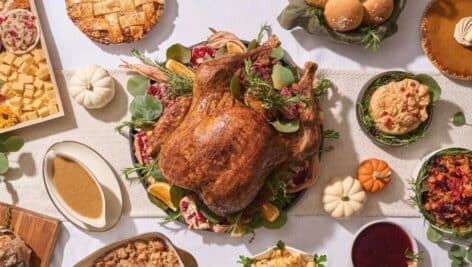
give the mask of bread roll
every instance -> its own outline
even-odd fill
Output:
[[[305,2],[309,5],[314,6],[320,8],[324,8],[326,4],[329,1],[327,0],[305,0]]]
[[[359,0],[329,0],[325,7],[324,13],[326,21],[329,27],[336,31],[344,32],[349,31],[355,29],[360,26],[362,22],[364,13],[364,8]]]
[[[391,17],[394,7],[394,0],[363,0],[362,4],[364,8],[364,14],[363,23],[369,25],[377,25],[383,23]]]

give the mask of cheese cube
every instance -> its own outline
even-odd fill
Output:
[[[8,81],[16,81],[18,78],[18,73],[15,71],[11,73],[8,79]]]
[[[12,82],[11,89],[16,93],[23,93],[24,89],[24,85],[18,82],[14,82],[13,84]]]
[[[27,97],[23,98],[23,101],[22,101],[24,105],[26,105],[31,104],[33,100],[29,98],[25,98]]]
[[[53,83],[47,82],[45,82],[44,85],[45,90],[50,91],[52,91],[54,88],[52,84]]]
[[[11,74],[12,70],[10,66],[5,64],[1,64],[0,67],[0,73],[1,73],[8,76],[9,75]]]
[[[22,58],[23,62],[21,63],[27,63],[25,64],[31,65],[33,64],[35,60],[34,57],[29,54],[26,54],[22,56]]]
[[[55,99],[55,95],[54,91],[47,91],[45,94],[45,98],[49,100],[51,100]]]
[[[36,110],[40,107],[43,105],[41,104],[43,104],[41,99],[37,99],[35,100],[34,100],[32,104],[33,108],[37,109]]]
[[[35,91],[35,87],[31,84],[25,84],[24,87],[25,90],[30,90],[34,92]]]
[[[23,66],[22,65],[25,59],[24,57],[18,57],[13,61],[13,65],[17,67]]]
[[[0,84],[3,82],[7,82],[8,80],[8,76],[5,75],[0,73],[0,82],[1,80]]]
[[[44,117],[48,115],[49,115],[49,111],[48,107],[45,107],[41,108],[37,111],[39,115],[39,116]]]
[[[42,89],[44,85],[44,82],[39,79],[35,79],[34,83],[33,83],[36,89]]]
[[[10,109],[14,112],[17,117],[18,117],[20,116],[22,112],[21,113],[20,107],[10,107]]]
[[[29,98],[33,98],[34,92],[33,90],[27,89],[29,90],[24,90],[24,92],[23,96]]]
[[[43,90],[36,90],[34,93],[33,97],[36,99],[39,99],[43,94],[44,93]]]
[[[17,58],[13,53],[7,52],[6,52],[2,59],[3,59],[3,62],[9,64],[7,65],[12,65],[13,61]]]
[[[5,96],[8,98],[10,98],[14,97],[18,95],[21,96],[21,94],[14,93],[16,92],[12,90],[8,90]]]
[[[28,120],[28,115],[29,114],[26,113],[22,114],[19,118],[20,122],[24,122]]]
[[[9,105],[17,107],[21,106],[21,104],[22,98],[17,96],[13,97],[8,100]]]
[[[49,75],[49,71],[46,64],[40,64],[37,73],[36,73],[38,78],[44,81],[48,80],[50,76]]]
[[[37,119],[38,117],[37,113],[34,111],[30,112],[28,112],[27,115],[28,120],[30,120]]]
[[[32,106],[30,104],[27,104],[23,105],[23,106],[22,110],[25,111],[33,111],[34,110]]]
[[[50,114],[58,113],[59,112],[57,106],[58,105],[49,105],[48,107],[49,111],[49,115]]]
[[[20,74],[19,77],[19,82],[24,83],[31,83],[31,85],[34,81],[34,77],[30,75]]]
[[[36,61],[39,62],[45,60],[45,55],[44,50],[40,49],[34,49],[31,53]]]
[[[10,90],[11,86],[11,84],[10,83],[6,83],[2,86],[1,87],[0,92],[2,95],[6,95],[9,90]]]

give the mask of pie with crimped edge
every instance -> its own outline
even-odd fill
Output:
[[[70,18],[83,33],[93,40],[105,44],[114,44],[134,42],[143,38],[159,21],[164,9],[165,0],[66,0],[67,11]]]
[[[472,48],[463,46],[456,41],[454,37],[454,33],[455,27],[459,20],[472,15],[472,0],[433,0],[427,6],[423,15],[420,32],[422,46],[425,53],[436,67],[444,73],[452,77],[463,80],[472,80]]]

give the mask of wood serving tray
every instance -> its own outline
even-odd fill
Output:
[[[11,208],[11,227],[14,233],[21,237],[32,250],[31,267],[45,267],[49,266],[54,250],[60,227],[60,221],[56,219],[49,217],[27,210],[9,205],[4,203],[0,203],[0,213],[3,217],[7,208]]]
[[[44,117],[45,118],[40,118],[19,123],[11,127],[5,128],[0,128],[0,133],[4,133],[34,125],[48,121],[54,119],[59,118],[64,116],[64,110],[60,95],[54,73],[54,70],[51,64],[50,56],[48,51],[46,42],[44,37],[44,33],[42,25],[40,16],[38,14],[35,2],[35,0],[29,0],[30,6],[30,11],[39,19],[40,29],[40,38],[39,42],[37,46],[43,49],[45,54],[47,64],[50,75],[51,82],[53,86],[56,97],[58,109],[58,112]]]

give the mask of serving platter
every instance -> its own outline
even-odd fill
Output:
[[[50,266],[57,239],[60,233],[61,224],[59,220],[54,218],[50,217],[24,209],[3,203],[0,203],[0,213],[1,217],[8,212],[9,208],[11,212],[10,226],[14,233],[24,240],[27,245],[33,250],[31,262],[31,267],[46,267]]]
[[[38,19],[39,26],[39,42],[36,47],[42,49],[44,52],[45,59],[49,74],[50,82],[52,85],[52,90],[57,107],[57,112],[47,115],[43,117],[39,116],[38,118],[34,119],[29,119],[25,121],[16,124],[10,127],[0,128],[0,133],[8,132],[19,129],[42,123],[58,118],[65,116],[63,106],[59,91],[49,53],[47,45],[42,27],[41,19]],[[36,5],[34,0],[28,0],[31,12],[36,18],[40,18],[37,10]],[[1,52],[0,57],[1,57],[8,52]]]
[[[42,172],[43,170],[43,181],[48,194],[55,207],[65,218],[76,226],[87,231],[96,232],[103,232],[112,229],[118,222],[122,215],[123,203],[121,188],[115,173],[108,163],[98,152],[87,146],[78,142],[72,141],[63,141],[52,145],[46,152],[43,161]],[[52,193],[52,186],[47,177],[47,160],[46,156],[50,150],[65,154],[73,154],[75,158],[80,159],[81,163],[88,167],[88,168],[102,188],[105,199],[106,206],[105,217],[106,223],[104,227],[98,228],[87,224],[75,217],[65,205],[60,204],[64,202],[59,199],[57,194]]]

